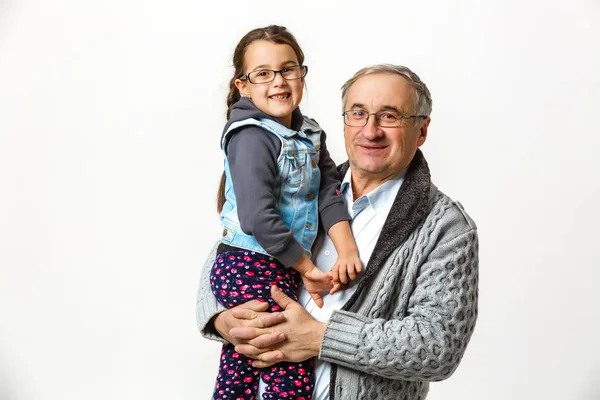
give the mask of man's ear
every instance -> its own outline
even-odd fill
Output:
[[[417,140],[417,145],[418,147],[422,146],[425,142],[427,137],[428,131],[428,127],[431,121],[431,117],[426,117],[422,123],[421,124],[420,130],[419,132],[419,136]]]
[[[250,95],[248,91],[247,82],[239,79],[236,79],[235,81],[235,85],[239,92],[240,92],[240,96],[245,97],[250,97]]]

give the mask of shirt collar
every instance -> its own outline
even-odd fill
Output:
[[[406,170],[385,182],[372,191],[360,197],[366,197],[370,205],[377,214],[387,214],[391,208],[398,192],[402,185],[405,176]],[[348,168],[340,187],[340,189],[346,198],[352,201],[351,180],[351,168]]]

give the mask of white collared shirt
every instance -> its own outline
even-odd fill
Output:
[[[404,179],[404,172],[354,201],[352,193],[351,180],[351,172],[349,168],[341,184],[341,191],[344,197],[351,220],[351,227],[363,267],[363,272],[343,290],[331,295],[327,294],[323,295],[324,308],[318,308],[306,290],[301,289],[299,296],[299,303],[318,321],[327,322],[333,311],[339,309],[350,299],[363,275],[368,262],[393,203]],[[337,253],[332,241],[328,235],[319,235],[313,246],[313,261],[318,268],[327,272],[331,270],[337,258]],[[329,396],[330,370],[330,363],[318,360],[315,363],[315,376],[316,380],[313,400],[327,400]],[[261,379],[257,399],[261,399],[265,387]]]

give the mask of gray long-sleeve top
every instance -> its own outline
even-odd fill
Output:
[[[226,152],[237,203],[238,217],[243,232],[254,236],[260,245],[270,254],[287,267],[294,265],[301,257],[303,253],[302,247],[295,239],[289,228],[285,225],[276,209],[276,200],[273,193],[277,172],[277,162],[281,149],[281,142],[276,136],[257,126],[242,126],[231,134],[226,146]],[[340,184],[335,164],[329,155],[326,145],[326,134],[322,130],[321,139],[321,150],[319,164],[321,179],[318,197],[319,220],[326,233],[336,222],[350,219],[345,206],[344,201],[337,190]],[[249,98],[243,98],[233,106],[230,118],[224,129],[223,135],[232,123],[250,118],[268,118],[277,120],[257,109]],[[298,107],[292,114],[291,129],[300,130],[304,118]]]

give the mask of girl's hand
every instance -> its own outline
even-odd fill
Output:
[[[339,290],[351,280],[355,280],[359,273],[362,272],[362,264],[356,252],[345,255],[339,255],[332,270],[333,287],[330,291],[330,294],[333,294]]]
[[[320,270],[315,266],[315,267],[301,274],[303,280],[304,286],[316,304],[319,308],[323,307],[324,303],[322,298],[319,293],[320,292],[331,289],[333,285],[332,274],[330,273],[326,273]]]

